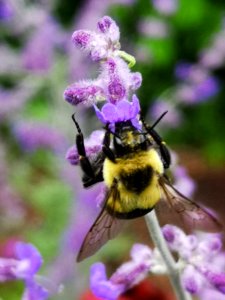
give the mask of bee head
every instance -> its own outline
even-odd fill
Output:
[[[128,152],[134,151],[144,146],[146,142],[146,137],[143,133],[139,131],[132,125],[131,121],[128,121],[124,122],[119,122],[115,124],[115,131],[113,140],[114,148],[115,150],[118,155],[122,155]]]

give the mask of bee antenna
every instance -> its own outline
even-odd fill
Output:
[[[75,118],[75,114],[77,113],[75,113],[71,116],[74,123],[77,129],[78,133],[82,133],[79,125]]]
[[[120,139],[121,139],[119,135],[118,135],[109,128],[109,125],[111,124],[107,123],[105,127],[104,128],[104,129],[116,137]]]
[[[163,113],[162,114],[155,122],[151,127],[150,130],[152,130],[161,120],[168,112],[169,111],[166,111]]]

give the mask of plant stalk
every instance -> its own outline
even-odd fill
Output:
[[[158,249],[162,257],[167,268],[170,280],[175,292],[176,296],[178,300],[190,300],[192,299],[190,295],[183,288],[181,282],[179,270],[177,265],[170,251],[164,238],[157,218],[156,214],[154,210],[153,210],[145,216],[145,219],[147,224],[148,230],[154,243],[154,244]]]

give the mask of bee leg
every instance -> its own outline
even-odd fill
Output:
[[[158,133],[153,129],[151,129],[149,133],[157,144],[158,144],[160,153],[163,160],[163,164],[165,169],[168,169],[171,163],[171,158],[170,153],[167,147],[166,148],[166,143],[162,140]]]
[[[151,136],[155,142],[159,147],[159,150],[163,161],[163,165],[165,169],[168,169],[171,163],[171,158],[170,153],[167,147],[166,148],[166,143],[164,142],[160,136],[153,128],[165,114],[165,112],[156,122],[153,126],[149,126],[145,121],[142,115],[141,114],[140,120],[141,120],[143,125],[146,130]]]
[[[76,136],[76,142],[77,150],[79,155],[79,159],[81,168],[86,176],[90,178],[94,178],[95,176],[94,171],[90,162],[87,156],[86,157],[86,152],[84,144],[84,139],[83,134],[80,128],[78,123],[75,118],[75,114],[73,114],[72,117],[73,120],[77,129],[78,133]]]
[[[106,133],[103,141],[103,145],[102,150],[104,154],[107,158],[113,162],[115,162],[115,156],[114,152],[110,149],[110,131],[108,129],[108,125],[106,125]]]
[[[102,169],[100,173],[99,171],[99,175],[98,173],[94,178],[87,178],[83,179],[83,186],[86,188],[91,186],[99,182],[101,182],[105,179],[103,179]]]

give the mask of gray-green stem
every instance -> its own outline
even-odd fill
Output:
[[[162,233],[157,217],[154,210],[153,210],[145,216],[145,218],[149,232],[154,243],[161,255],[167,268],[170,280],[174,289],[177,299],[182,300],[190,300],[192,299],[190,295],[183,288],[181,282],[179,270],[177,265],[167,245]]]

